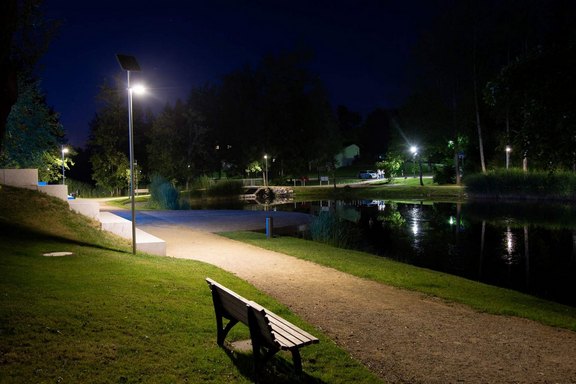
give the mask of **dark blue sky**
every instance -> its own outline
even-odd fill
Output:
[[[165,104],[187,96],[192,87],[216,81],[227,73],[247,63],[256,64],[263,55],[300,46],[311,48],[316,53],[310,69],[321,78],[329,92],[334,106],[341,104],[364,114],[376,107],[397,106],[411,90],[411,50],[421,31],[429,26],[437,9],[438,1],[412,0],[397,1],[351,0],[294,0],[286,1],[260,0],[152,1],[110,0],[90,1],[46,0],[44,7],[47,17],[63,20],[62,28],[42,61],[42,85],[50,105],[59,113],[71,145],[83,145],[87,137],[89,123],[96,112],[95,98],[101,83],[118,75],[125,76],[114,57],[118,52],[136,56],[143,70],[135,76],[151,87],[151,94],[139,102],[157,110]]]

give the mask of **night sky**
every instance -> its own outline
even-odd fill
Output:
[[[85,143],[88,133],[88,124],[98,110],[94,100],[103,81],[119,75],[125,77],[116,60],[116,53],[134,54],[143,70],[132,77],[146,83],[151,93],[139,102],[157,111],[168,102],[172,103],[178,98],[186,98],[192,88],[208,82],[216,82],[224,75],[246,64],[257,64],[263,55],[306,46],[316,54],[309,68],[325,83],[334,107],[341,104],[364,114],[377,107],[395,107],[409,94],[413,78],[411,51],[421,32],[431,25],[439,1],[406,0],[400,1],[325,0],[257,1],[236,0],[176,1],[108,1],[46,0],[44,7],[47,18],[60,20],[64,23],[41,63],[42,86],[49,104],[58,112],[70,143],[79,146]]]

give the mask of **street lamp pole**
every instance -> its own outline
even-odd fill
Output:
[[[64,145],[62,145],[61,152],[62,170],[62,183],[64,186],[65,182],[65,161],[64,157],[65,153],[68,153],[68,148],[64,147]]]
[[[268,156],[266,155],[264,155],[265,163],[265,187],[268,187],[268,160],[267,162]]]
[[[418,155],[419,178],[419,182],[422,187],[424,185],[423,180],[422,169],[421,156],[419,156],[418,152],[418,148],[415,146],[410,146],[410,151],[413,155],[413,157],[414,178],[416,177],[415,174],[416,173],[415,166],[416,158]]]
[[[133,254],[136,254],[136,223],[135,210],[134,165],[133,125],[133,110],[132,106],[133,92],[130,82],[130,75],[131,71],[140,71],[140,67],[135,57],[126,55],[117,54],[118,61],[123,70],[126,70],[127,74],[128,102],[128,116],[129,134],[130,180],[131,215],[132,223],[132,250]]]
[[[506,155],[506,169],[510,168],[509,167],[509,163],[510,157],[511,147],[507,145],[505,149]]]

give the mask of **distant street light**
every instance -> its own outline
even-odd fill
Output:
[[[265,178],[264,183],[265,181],[265,187],[268,187],[268,160],[267,162],[268,156],[266,155],[264,155],[265,163]]]
[[[130,73],[133,71],[141,71],[140,67],[135,57],[121,54],[117,54],[116,56],[121,68],[127,72],[128,105],[129,144],[130,170],[130,187],[131,207],[132,229],[132,248],[133,254],[136,254],[136,235],[135,200],[134,164],[133,126],[133,115],[132,100],[134,92],[139,93],[143,91],[143,87],[139,86],[131,87],[130,80]]]
[[[416,157],[418,157],[419,175],[419,181],[421,186],[423,186],[423,180],[422,169],[421,156],[418,156],[418,147],[416,146],[411,146],[409,151],[413,154],[414,174],[414,178],[416,177],[415,174],[415,165]]]
[[[69,152],[69,149],[65,147],[62,145],[61,151],[62,169],[62,183],[64,186],[65,182],[65,162],[64,155]]]
[[[510,153],[512,149],[511,148],[508,144],[505,149],[506,155],[506,169],[510,168],[509,167]]]
[[[413,157],[413,178],[416,178],[416,160],[417,152],[418,148],[414,145],[410,147],[410,152],[412,153]]]

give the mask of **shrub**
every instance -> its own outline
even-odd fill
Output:
[[[153,175],[151,178],[151,183],[149,188],[151,196],[149,203],[151,207],[163,209],[179,209],[179,195],[177,190],[171,183],[161,176],[157,175]]]
[[[456,176],[455,169],[453,165],[443,165],[434,167],[434,171],[433,180],[436,183],[440,185],[451,184],[455,184],[456,180]]]
[[[193,185],[193,189],[202,190],[208,190],[214,183],[214,181],[208,176],[204,175],[194,179]]]
[[[243,183],[239,180],[221,180],[215,183],[208,187],[207,194],[210,196],[216,196],[220,197],[229,196],[237,196],[242,194],[243,190]]]
[[[96,187],[90,184],[83,182],[77,181],[73,179],[67,178],[66,181],[66,185],[68,185],[68,193],[73,194],[78,197],[90,198],[103,197],[109,197],[111,192],[100,187]]]
[[[466,177],[465,182],[467,192],[474,197],[537,199],[570,200],[576,200],[576,175],[568,172],[553,172],[539,171],[527,172],[517,169],[509,170],[497,171],[486,174],[477,174]]]
[[[340,218],[337,214],[330,212],[321,212],[318,216],[313,218],[309,226],[309,232],[312,240],[332,245],[341,248],[352,248],[357,240],[357,227]]]

